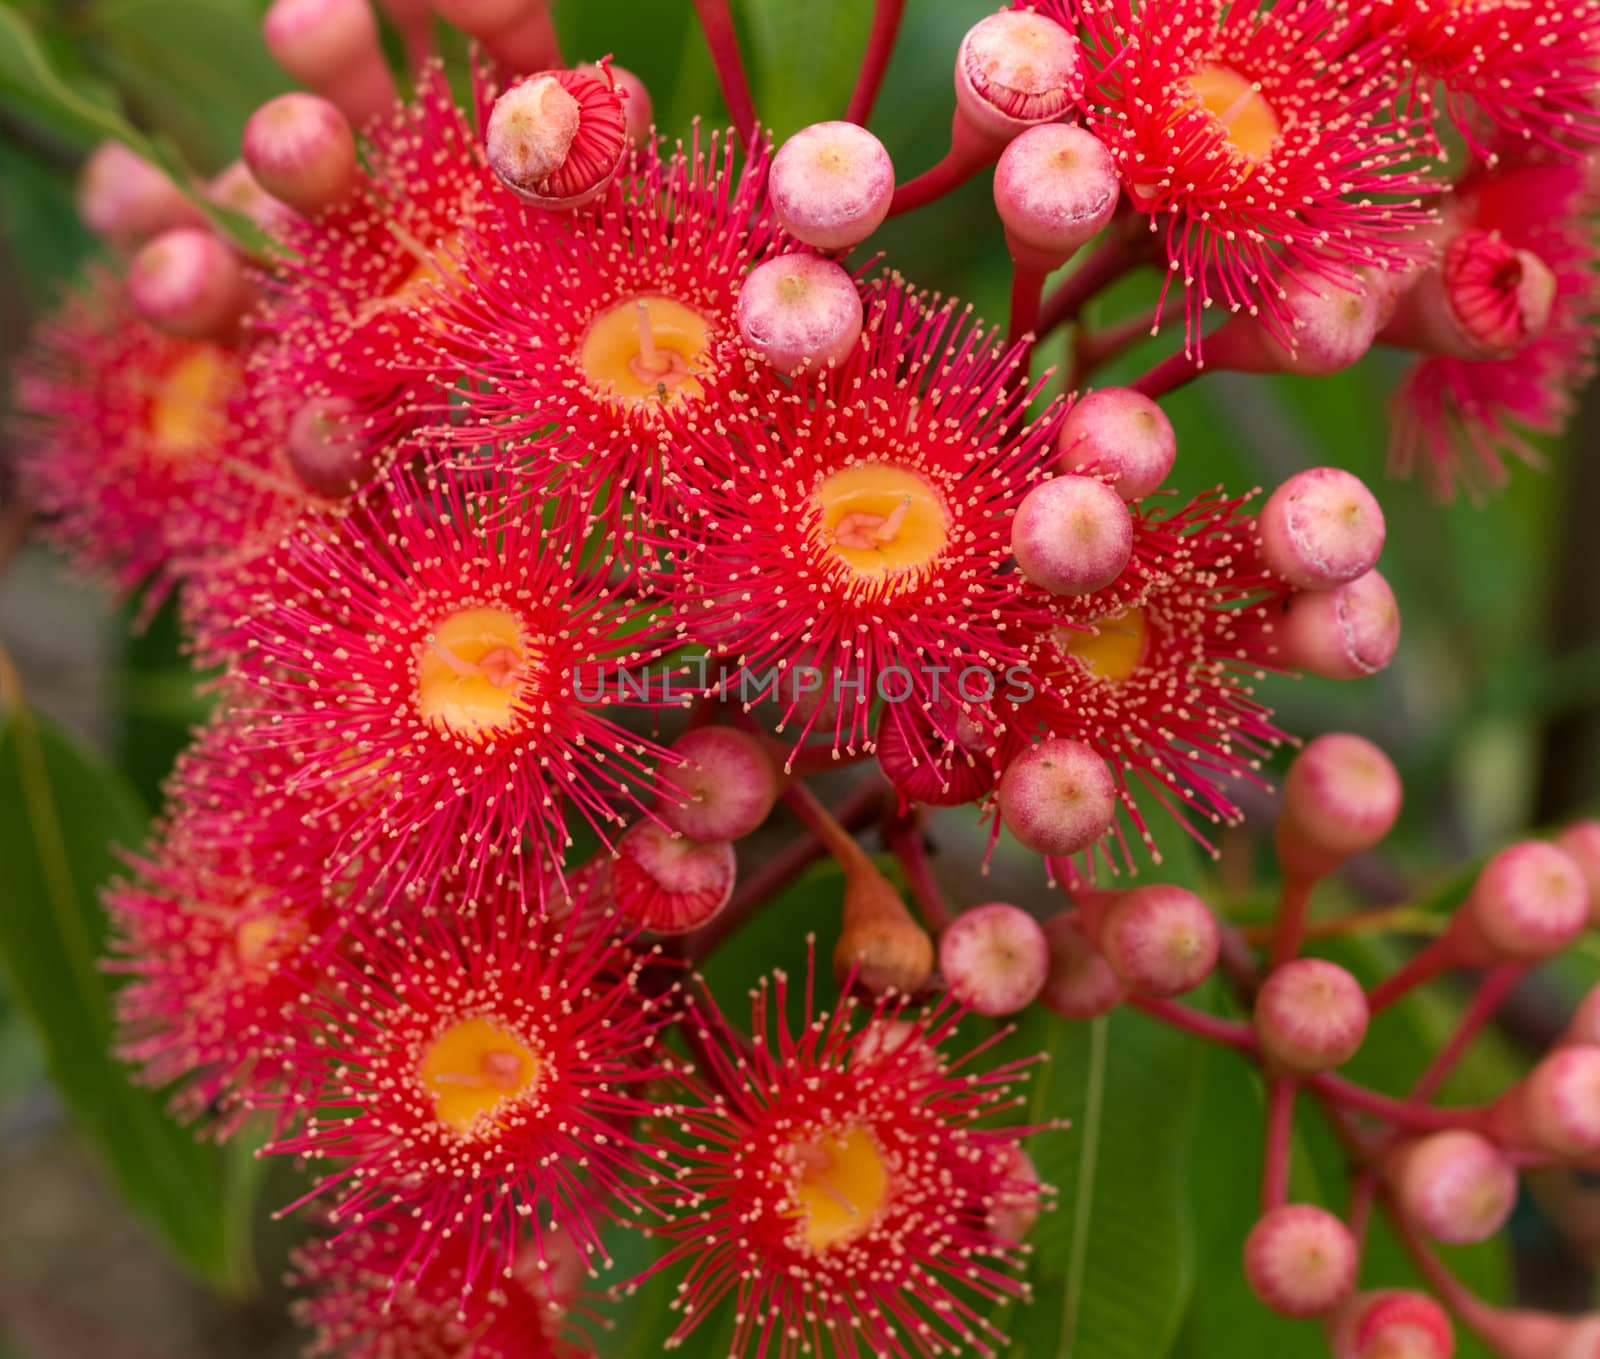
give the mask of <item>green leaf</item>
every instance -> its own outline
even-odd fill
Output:
[[[1191,1141],[1206,1053],[1191,1040],[1126,1009],[1086,1024],[1038,1019],[1024,1025],[1023,1051],[1035,1045],[1043,1030],[1049,1063],[1037,1073],[1032,1112],[1034,1120],[1071,1119],[1071,1128],[1038,1134],[1029,1147],[1043,1180],[1058,1187],[1059,1203],[1034,1227],[1029,1275],[1035,1298],[1000,1319],[1012,1339],[1011,1359],[1161,1359],[1170,1352],[1189,1301],[1195,1269],[1189,1175]]]
[[[18,703],[0,726],[0,859],[5,867],[8,896],[0,917],[0,963],[11,999],[35,1027],[57,1088],[130,1204],[194,1271],[225,1290],[242,1292],[251,1284],[248,1239],[256,1171],[247,1151],[226,1151],[200,1142],[168,1118],[159,1094],[134,1087],[111,1051],[114,1040],[110,985],[101,967],[106,931],[98,891],[120,866],[113,847],[136,847],[144,836],[146,815],[120,776],[94,762],[46,719]]]
[[[164,171],[213,224],[243,250],[256,255],[273,249],[270,238],[240,213],[218,207],[197,190],[194,175],[170,140],[141,132],[116,109],[80,94],[55,71],[29,23],[5,0],[0,0],[0,94],[7,94],[85,148],[104,140],[118,141]]]

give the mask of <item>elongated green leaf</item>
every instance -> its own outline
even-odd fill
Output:
[[[121,778],[94,763],[42,716],[18,706],[0,724],[0,859],[8,894],[0,910],[0,959],[9,993],[37,1031],[57,1088],[129,1202],[193,1270],[228,1290],[239,1291],[249,1283],[247,1232],[255,1171],[248,1157],[202,1144],[166,1116],[158,1094],[134,1087],[112,1054],[113,1030],[108,979],[100,967],[106,928],[97,893],[118,867],[113,846],[136,846],[144,834],[145,814]]]

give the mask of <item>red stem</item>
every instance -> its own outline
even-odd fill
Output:
[[[1279,967],[1297,955],[1303,943],[1306,921],[1315,880],[1291,875],[1285,877],[1280,893],[1276,926],[1271,953],[1271,967]]]
[[[1492,1345],[1493,1338],[1495,1310],[1471,1293],[1440,1259],[1415,1228],[1385,1194],[1384,1205],[1402,1243],[1415,1262],[1419,1271],[1447,1305],[1472,1329]]]
[[[877,97],[895,45],[907,0],[876,0],[873,20],[857,81],[847,108],[845,120],[865,126]]]
[[[952,921],[953,915],[933,872],[919,815],[895,819],[884,831],[885,842],[905,873],[907,882],[926,927],[934,934],[942,933]]]
[[[1025,384],[1032,347],[1032,339],[1037,336],[1041,301],[1046,275],[1043,271],[1013,261],[1010,306],[1009,342],[1013,345],[1021,344],[1025,336],[1029,337],[1027,349],[1019,366],[1019,376]]]
[[[1155,400],[1195,379],[1202,370],[1193,354],[1180,349],[1152,368],[1131,384],[1132,388]]]
[[[1288,1198],[1294,1106],[1299,1082],[1286,1078],[1277,1078],[1269,1083],[1263,1179],[1263,1213],[1286,1204]]]
[[[1323,1073],[1309,1079],[1308,1085],[1322,1095],[1336,1103],[1373,1116],[1404,1130],[1426,1132],[1450,1129],[1475,1129],[1485,1121],[1487,1110],[1475,1107],[1445,1109],[1381,1094],[1332,1073]]]
[[[758,125],[753,101],[741,57],[729,7],[728,0],[694,0],[695,7],[713,62],[724,99],[741,142],[747,149],[755,139]]]
[[[1411,1092],[1410,1098],[1418,1103],[1430,1100],[1457,1064],[1479,1032],[1493,1017],[1526,970],[1526,965],[1509,963],[1495,967],[1474,994],[1451,1037],[1436,1055]]]
[[[1350,1230],[1360,1247],[1364,1245],[1370,1224],[1372,1206],[1376,1195],[1377,1175],[1371,1170],[1361,1170],[1353,1179],[1347,1217]]]
[[[1130,270],[1139,260],[1124,234],[1114,228],[1111,234],[1107,235],[1057,287],[1043,303],[1038,324],[1038,334],[1042,339],[1063,324],[1076,318],[1087,303]]]
[[[1257,1046],[1253,1031],[1248,1025],[1226,1020],[1169,1000],[1135,996],[1130,1002],[1141,1010],[1162,1022],[1205,1040],[1234,1048],[1248,1054],[1255,1054]]]
[[[958,112],[953,120],[951,144],[946,156],[928,170],[896,187],[888,215],[893,217],[926,205],[959,187],[996,159],[1002,146],[973,132]]]
[[[1099,331],[1078,330],[1075,334],[1073,349],[1074,370],[1069,386],[1075,389],[1098,369],[1116,358],[1142,340],[1156,333],[1156,311],[1152,309]]]
[[[1377,985],[1368,994],[1369,1008],[1375,1013],[1395,1003],[1413,990],[1454,967],[1457,962],[1455,942],[1446,934],[1434,940],[1399,969]]]

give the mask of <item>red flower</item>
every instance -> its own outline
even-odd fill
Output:
[[[692,1015],[716,1093],[685,1113],[682,1184],[687,1211],[661,1229],[672,1243],[654,1269],[687,1267],[675,1306],[685,1313],[672,1341],[681,1342],[716,1304],[731,1297],[737,1322],[730,1353],[791,1357],[801,1352],[900,1358],[971,1344],[982,1350],[1005,1339],[985,1316],[988,1304],[1026,1292],[1012,1272],[1021,1255],[1005,1225],[1024,1198],[1038,1198],[1016,1147],[1021,1130],[981,1127],[983,1116],[1017,1102],[1005,1096],[1019,1069],[1010,1064],[982,1074],[945,1061],[937,1049],[950,1036],[959,1014],[949,1007],[906,1021],[897,1006],[879,1002],[866,1026],[852,1033],[853,1002],[813,1019],[809,976],[802,1028],[789,1029],[786,981],[780,973],[773,989],[763,980],[753,1000],[754,1050],[745,1050],[718,1014]]]

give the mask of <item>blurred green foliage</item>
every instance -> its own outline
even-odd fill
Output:
[[[1388,849],[1411,883],[1450,892],[1452,867],[1529,823],[1543,724],[1600,693],[1600,649],[1553,659],[1545,644],[1549,592],[1559,563],[1567,467],[1558,455],[1546,476],[1517,467],[1507,490],[1486,503],[1435,504],[1417,484],[1385,482],[1385,405],[1397,361],[1381,353],[1333,380],[1210,378],[1170,399],[1181,447],[1174,483],[1181,494],[1272,484],[1300,466],[1338,462],[1379,486],[1390,529],[1383,567],[1403,605],[1407,637],[1393,669],[1361,685],[1267,679],[1260,692],[1302,736],[1337,727],[1373,734],[1395,757],[1407,779],[1408,809]],[[1256,1077],[1228,1054],[1206,1052],[1132,1014],[1081,1027],[1031,1015],[1005,1052],[1045,1051],[1028,1116],[1074,1124],[1036,1139],[1035,1152],[1061,1202],[1039,1228],[1032,1308],[1004,1309],[1017,1355],[1081,1359],[1308,1359],[1323,1352],[1314,1328],[1274,1320],[1249,1298],[1238,1269],[1239,1248],[1257,1209],[1262,1096]],[[255,104],[285,86],[257,41],[260,0],[82,0],[70,5],[0,1],[0,174],[4,250],[34,306],[45,306],[89,248],[70,210],[74,160],[101,135],[124,135],[168,162],[212,174],[235,155],[240,127]],[[100,927],[90,888],[111,869],[104,842],[135,843],[140,821],[126,783],[151,800],[189,726],[203,715],[168,615],[128,645],[118,685],[117,769],[99,766],[32,718],[16,715],[0,743],[0,780],[19,780],[18,731],[42,753],[48,803],[69,810],[71,901],[39,882],[61,936]],[[165,1157],[184,1169],[185,1219],[164,1226],[188,1261],[218,1279],[237,1279],[221,1162],[157,1119],[108,1066],[102,978],[79,1016],[47,1015],[25,978],[13,977],[13,1000],[41,1020],[58,1083],[131,1199],[157,1222],[173,1211],[150,1168]],[[742,0],[737,13],[759,111],[778,137],[843,110],[871,14],[866,0]],[[646,79],[665,135],[688,138],[698,117],[715,127],[723,113],[689,0],[565,0],[556,11],[567,52],[590,60],[608,53]],[[936,205],[885,227],[871,243],[891,267],[1003,324],[1010,270],[983,176]],[[992,0],[913,0],[874,122],[905,177],[935,162],[948,144],[951,58],[961,34]],[[777,965],[804,970],[804,919],[826,940],[837,924],[837,876],[814,873],[715,958],[707,973],[736,1013],[754,976]],[[1443,991],[1385,1015],[1354,1074],[1386,1089],[1403,1089],[1450,1022],[1460,1000]],[[1344,1181],[1341,1154],[1319,1122],[1302,1109],[1296,1190],[1336,1201]],[[658,1280],[622,1306],[617,1355],[657,1353],[671,1287]],[[1524,1060],[1504,1045],[1486,1047],[1451,1090],[1465,1100],[1499,1089]],[[0,1098],[37,1071],[7,1011],[0,1011]],[[1492,1297],[1505,1293],[1505,1252],[1496,1244],[1461,1256],[1463,1272]],[[1093,307],[1090,324],[1131,314],[1152,297],[1148,278],[1128,280]],[[1163,873],[1225,900],[1208,866],[1173,844]],[[1395,1244],[1380,1234],[1370,1260],[1373,1282],[1411,1278]],[[1171,333],[1126,355],[1102,380],[1132,377]],[[1339,951],[1360,972],[1380,964],[1389,946],[1366,943]],[[32,852],[13,827],[4,848],[8,874]],[[1560,983],[1572,989],[1594,980],[1595,968],[1569,962]],[[12,931],[8,953],[54,947]],[[639,1260],[638,1240],[617,1243],[624,1265]],[[699,1336],[686,1352],[713,1354],[714,1340]],[[116,1118],[138,1129],[138,1141],[118,1138]]]

